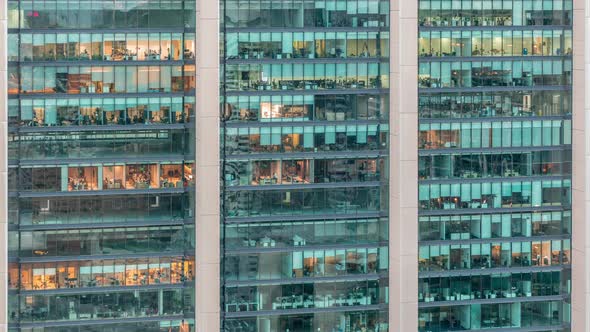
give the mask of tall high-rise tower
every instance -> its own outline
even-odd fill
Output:
[[[0,0],[0,331],[22,332],[410,332],[485,331],[512,332],[590,332],[590,214],[586,208],[590,199],[590,137],[586,91],[587,53],[590,0]]]

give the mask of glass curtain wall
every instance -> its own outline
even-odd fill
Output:
[[[419,332],[435,332],[486,329],[552,331],[569,331],[570,321],[571,262],[572,86],[572,0],[533,1],[529,0],[419,0],[419,34],[417,43],[419,67],[419,290]]]
[[[223,43],[222,52],[222,115],[223,197],[222,202],[223,238],[223,329],[228,332],[386,331],[388,327],[388,226],[389,0],[295,1],[225,0],[221,2]]]
[[[194,264],[194,179],[195,27],[195,0],[122,1],[72,0],[8,0],[8,13],[9,197],[9,302],[7,311],[10,331],[56,332],[61,331],[138,331],[185,332],[194,331],[194,285],[196,274]]]

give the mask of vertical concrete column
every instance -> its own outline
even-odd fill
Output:
[[[418,165],[417,134],[418,130],[417,45],[418,26],[417,21],[418,0],[391,0],[390,6],[390,149],[389,260],[389,297],[389,313],[390,331],[417,331],[418,327],[417,289],[418,281],[418,218],[417,214],[418,200]]]
[[[572,142],[573,146],[572,215],[572,266],[572,321],[572,332],[585,332],[590,331],[590,221],[590,189],[588,181],[590,181],[590,130],[590,116],[585,112],[590,112],[590,105],[586,97],[590,86],[587,82],[590,68],[590,53],[587,48],[590,44],[590,37],[588,31],[590,24],[590,15],[587,10],[590,6],[590,0],[573,0],[573,65]]]
[[[7,1],[0,1],[0,331],[7,331],[8,293],[8,286],[7,282],[8,268],[7,260],[8,252],[8,183],[7,185],[8,158],[7,154],[8,148],[8,139],[7,132],[8,128],[7,89],[7,26]]]
[[[197,0],[197,11],[196,54],[197,58],[196,111],[195,117],[196,125],[196,257],[196,331],[220,331],[220,166],[219,97],[219,0]]]

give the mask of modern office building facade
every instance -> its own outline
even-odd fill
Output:
[[[10,0],[0,3],[0,301],[0,331],[225,331],[229,332],[386,331],[590,331],[590,296],[587,215],[588,130],[585,97],[587,1],[583,0],[196,0]]]
[[[195,36],[195,1],[159,1],[139,6],[136,2],[80,1],[51,1],[3,1],[7,16],[7,84],[5,88],[7,125],[6,144],[8,191],[7,196],[8,234],[7,317],[9,330],[35,331],[190,330],[194,324],[194,172]]]
[[[223,56],[222,84],[223,120],[222,151],[224,184],[222,200],[223,238],[224,329],[230,331],[280,331],[383,330],[387,328],[388,256],[387,252],[389,139],[389,1],[344,1],[327,3],[320,1],[293,1],[271,2],[226,0],[222,2]]]
[[[550,332],[569,327],[571,306],[571,231],[572,11],[572,1],[538,1],[419,1],[419,222],[419,330],[433,330],[532,327]]]

